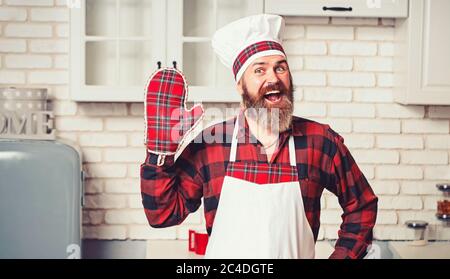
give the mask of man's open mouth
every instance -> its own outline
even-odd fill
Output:
[[[274,91],[270,91],[265,94],[264,97],[266,100],[267,101],[272,104],[278,103],[282,98],[282,94],[281,92],[277,90],[272,90]]]

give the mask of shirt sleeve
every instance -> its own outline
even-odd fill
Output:
[[[335,250],[330,257],[335,259],[354,258],[363,258],[367,253],[367,247],[371,244],[373,236],[373,230],[376,220],[378,199],[374,193],[367,180],[355,162],[347,147],[344,144],[344,138],[335,133],[336,152],[333,158],[332,168],[331,173],[334,175],[336,183],[332,191],[336,195],[343,210],[342,219],[343,221],[338,232],[338,239],[335,246]]]
[[[145,162],[140,165],[141,193],[144,210],[148,221],[151,227],[158,228],[173,226],[180,224],[185,220],[189,213],[195,212],[199,208],[201,204],[203,180],[198,169],[198,162],[196,154],[200,144],[191,142],[183,151],[175,161],[174,155],[166,156],[163,166],[157,166],[158,155],[151,153],[147,151]]]

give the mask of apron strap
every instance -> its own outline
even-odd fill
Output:
[[[232,137],[231,148],[230,153],[230,157],[229,161],[231,162],[235,162],[236,158],[237,148],[237,134],[239,126],[239,114],[236,118],[235,124]]]
[[[294,167],[296,167],[296,152],[294,140],[294,136],[291,135],[289,139],[289,149],[290,165]]]
[[[237,148],[237,135],[239,127],[239,116],[237,116],[236,119],[232,138],[229,161],[231,162],[235,162],[236,158]],[[296,167],[296,152],[295,148],[294,137],[290,135],[289,140],[289,151],[290,165]]]

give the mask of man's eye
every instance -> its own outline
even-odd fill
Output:
[[[262,68],[258,68],[256,69],[255,69],[254,73],[259,74],[263,73],[263,69]]]
[[[276,71],[279,72],[283,72],[287,69],[284,68],[286,67],[280,66],[276,68]]]

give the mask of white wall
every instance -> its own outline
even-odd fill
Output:
[[[414,235],[403,225],[406,219],[422,219],[431,223],[431,239],[450,239],[450,230],[435,219],[436,203],[442,195],[434,188],[437,182],[450,181],[449,153],[450,147],[450,107],[424,106],[404,106],[394,103],[392,93],[393,75],[392,58],[394,51],[393,40],[394,20],[323,18],[288,18],[285,46],[295,83],[297,85],[295,111],[297,115],[328,123],[341,134],[380,199],[375,237],[379,239],[410,239]],[[139,167],[145,158],[145,149],[143,145],[143,105],[138,103],[77,103],[70,101],[68,89],[69,13],[65,0],[0,0],[0,86],[35,87],[47,87],[54,104],[58,137],[74,141],[81,147],[84,159],[83,169],[88,171],[86,205],[83,216],[84,238],[107,239],[164,239],[187,238],[187,228],[204,228],[202,209],[190,216],[183,226],[164,229],[152,229],[148,226],[142,209],[140,193]],[[319,238],[336,238],[341,213],[336,198],[327,193],[323,198],[322,227]],[[220,104],[221,109],[237,105]]]

